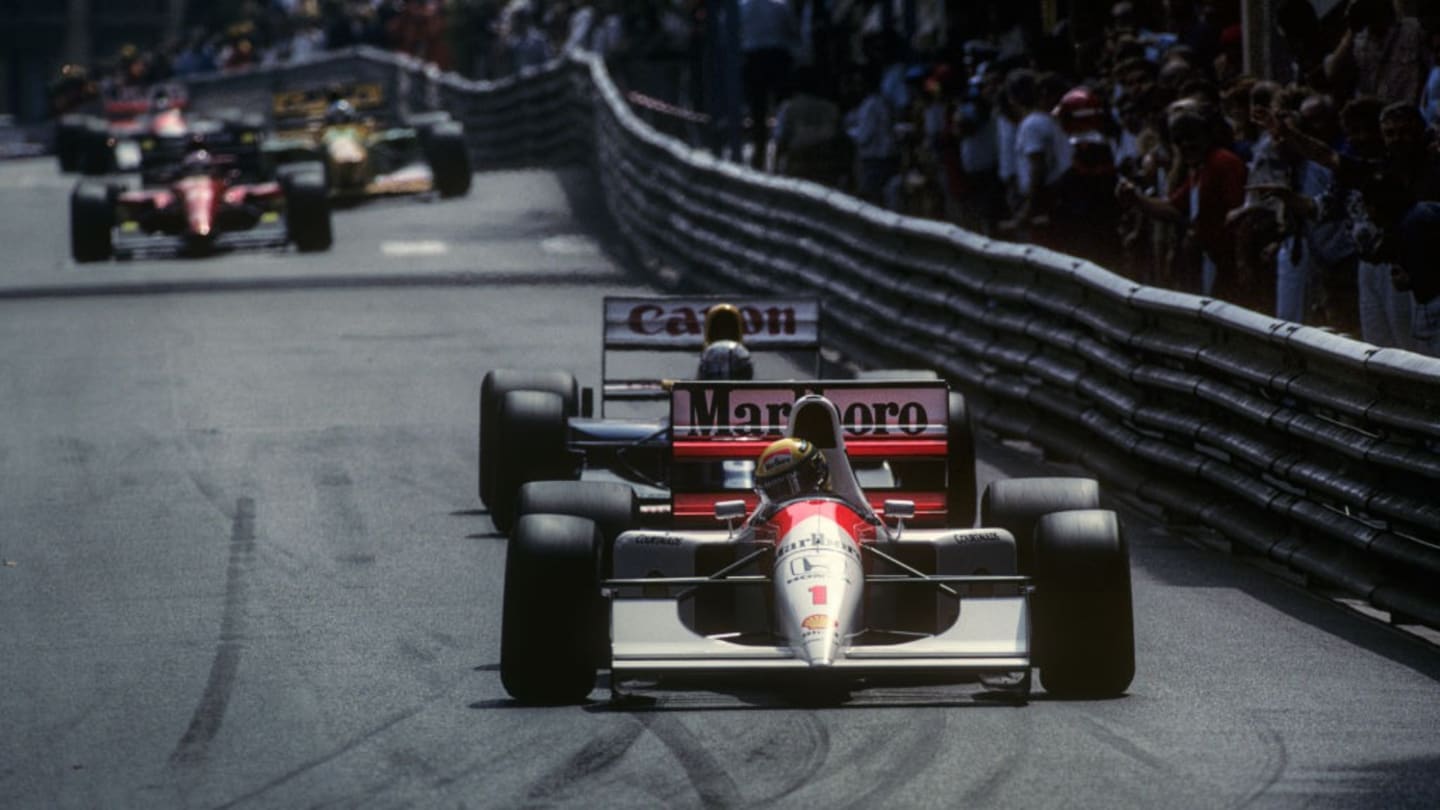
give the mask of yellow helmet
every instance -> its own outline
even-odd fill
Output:
[[[740,310],[732,304],[722,303],[711,306],[706,312],[704,330],[704,344],[708,346],[718,341],[727,340],[739,343],[743,341],[743,320]]]
[[[771,501],[779,501],[820,492],[828,480],[828,465],[823,454],[813,443],[803,439],[783,438],[770,444],[759,457],[754,475],[756,489]]]

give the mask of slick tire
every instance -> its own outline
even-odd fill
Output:
[[[573,375],[562,371],[538,371],[502,369],[488,372],[483,378],[480,387],[478,423],[478,493],[482,503],[493,507],[497,467],[500,462],[498,445],[501,428],[499,413],[499,404],[504,394],[510,391],[525,390],[546,391],[560,395],[565,404],[565,415],[570,416],[578,415],[579,389]]]
[[[592,520],[567,515],[535,514],[520,517],[507,551],[502,614],[501,681],[508,694],[522,704],[551,705],[582,703],[593,688],[598,661],[596,652],[608,636],[608,616],[599,588],[597,555],[602,533]]]
[[[90,118],[85,121],[84,128],[79,137],[79,160],[77,168],[83,174],[93,176],[110,173],[115,170],[114,152],[110,139],[108,124],[105,120]]]
[[[87,117],[82,115],[66,114],[61,117],[56,125],[55,148],[61,171],[67,173],[79,171],[87,128],[86,123]]]
[[[1019,573],[1032,576],[1035,571],[1035,527],[1042,516],[1054,512],[1099,508],[1099,485],[1095,480],[1080,478],[1041,478],[998,479],[987,487],[981,500],[980,526],[987,528],[1004,528],[1015,537]]]
[[[323,173],[315,170],[296,169],[282,175],[285,193],[287,238],[302,252],[315,252],[327,250],[331,247],[333,240],[330,203]]]
[[[972,419],[964,395],[956,390],[948,393],[947,478],[946,488],[947,506],[947,525],[952,528],[972,528],[975,523],[978,490],[974,431]]]
[[[631,486],[616,482],[580,481],[536,481],[522,485],[518,500],[518,513],[521,517],[532,514],[559,514],[590,519],[599,529],[603,539],[598,555],[601,575],[608,575],[610,571],[609,563],[614,542],[620,533],[638,527],[640,518],[639,501]]]
[[[115,209],[107,186],[83,182],[74,189],[70,202],[72,256],[76,262],[94,262],[108,260],[113,254],[112,234],[115,221]]]
[[[1036,528],[1036,570],[1034,578],[1032,653],[1044,689],[1054,696],[1066,698],[1110,698],[1122,695],[1133,680],[1135,668],[1133,611],[1128,550],[1117,515],[1107,510],[1053,512],[1040,518]]]
[[[545,391],[521,390],[507,392],[499,399],[498,418],[501,429],[495,446],[498,452],[494,478],[495,488],[492,499],[488,504],[492,521],[498,530],[509,534],[519,513],[520,488],[528,482],[571,478],[574,465],[567,447],[567,420],[564,401],[560,395]]]
[[[464,196],[470,190],[473,172],[462,124],[454,121],[445,121],[435,125],[428,130],[428,135],[422,139],[427,159],[433,175],[435,187],[442,198]]]

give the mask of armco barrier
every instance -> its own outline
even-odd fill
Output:
[[[393,75],[398,113],[440,105],[465,121],[478,166],[538,165],[580,159],[592,163],[613,219],[644,263],[668,266],[694,285],[745,292],[818,294],[826,304],[828,327],[853,352],[889,364],[936,367],[969,394],[977,421],[990,431],[1026,440],[1091,469],[1110,489],[1130,492],[1175,518],[1209,526],[1243,549],[1287,565],[1318,586],[1342,590],[1391,613],[1395,622],[1440,623],[1440,360],[1371,346],[1209,299],[1141,286],[1094,265],[1035,247],[991,241],[946,224],[904,218],[816,185],[760,174],[689,148],[648,128],[630,111],[599,60],[581,56],[505,82],[479,83],[426,71],[424,66],[380,52],[356,51],[335,60]]]

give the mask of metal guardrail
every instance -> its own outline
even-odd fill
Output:
[[[904,218],[818,185],[753,172],[656,133],[633,114],[598,58],[583,56],[505,81],[485,83],[436,74],[390,54],[360,51],[342,58],[392,69],[405,104],[443,106],[465,122],[477,166],[499,167],[587,160],[594,166],[613,220],[645,263],[670,267],[691,284],[726,291],[819,295],[848,349],[890,364],[934,366],[968,392],[977,423],[1004,436],[1022,438],[1086,467],[1102,479],[1181,520],[1197,522],[1222,533],[1236,546],[1291,567],[1316,586],[1339,589],[1392,613],[1393,622],[1440,623],[1440,360],[1372,346],[1202,297],[1145,287],[1089,263],[1030,246],[988,240],[943,223]]]

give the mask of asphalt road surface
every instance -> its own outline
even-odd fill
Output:
[[[498,671],[504,544],[475,498],[476,386],[485,369],[502,366],[570,367],[585,385],[597,382],[601,296],[650,290],[608,254],[583,174],[540,172],[483,174],[463,201],[387,200],[336,213],[336,249],[327,254],[250,253],[190,261],[74,265],[68,260],[67,181],[46,160],[0,163],[0,760],[0,806],[9,808],[296,807],[892,807],[1353,808],[1440,807],[1440,653],[1430,644],[1129,512],[1139,670],[1129,694],[1119,700],[990,705],[962,687],[876,690],[839,707],[805,708],[752,692],[665,692],[649,710],[613,708],[598,687],[589,706],[521,708],[504,695]],[[1051,471],[1021,447],[984,444],[981,478]]]

